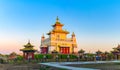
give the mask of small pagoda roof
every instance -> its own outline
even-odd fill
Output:
[[[100,54],[103,53],[99,50],[95,52],[98,54]]]
[[[38,51],[36,49],[32,48],[22,48],[24,49],[20,49],[20,51]]]
[[[23,49],[20,49],[20,51],[38,51],[32,47],[34,47],[30,42],[30,40],[26,45],[25,44]]]
[[[113,52],[119,52],[116,48]]]
[[[35,46],[31,45],[30,41],[25,45],[23,46],[26,47],[33,47]]]
[[[120,49],[120,45],[118,43],[117,49]]]
[[[75,33],[73,31],[72,36],[75,36]]]

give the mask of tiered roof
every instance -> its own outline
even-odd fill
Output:
[[[69,32],[65,30],[56,30],[54,29],[48,33],[47,34],[49,35],[55,32],[56,33],[64,33],[69,34]],[[54,26],[52,27],[61,26],[61,27],[65,25],[63,23],[62,25],[59,21],[59,18],[57,16],[55,24],[51,26]]]
[[[20,49],[20,51],[36,51],[33,47],[35,46],[31,45],[30,40],[26,45],[25,44],[23,49]]]

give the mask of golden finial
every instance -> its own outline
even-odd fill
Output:
[[[73,31],[72,36],[75,36],[75,33]]]
[[[44,32],[42,36],[44,39]]]
[[[30,43],[30,40],[28,40],[28,43]]]
[[[57,15],[56,22],[59,22],[59,19]]]

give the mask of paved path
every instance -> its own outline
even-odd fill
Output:
[[[82,62],[51,62],[47,63],[41,63],[39,64],[50,66],[59,68],[63,68],[71,70],[98,70],[100,69],[96,69],[86,68],[80,68],[68,66],[64,66],[64,65],[69,64],[80,64]]]
[[[97,69],[87,68],[80,68],[68,66],[64,66],[68,64],[94,64],[103,63],[116,62],[120,62],[120,61],[116,60],[112,61],[96,61],[82,62],[55,62],[43,63],[39,63],[44,65],[51,66],[61,68],[63,68],[71,70],[99,70],[101,69]]]

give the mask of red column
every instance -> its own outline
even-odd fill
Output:
[[[62,52],[64,55],[64,48],[62,46]]]
[[[66,47],[66,54],[68,54],[68,47]]]
[[[63,54],[64,53],[65,54],[65,46],[63,50],[64,50]]]
[[[67,54],[67,47],[65,47],[65,54]]]
[[[41,53],[43,53],[43,48],[41,46]]]
[[[64,52],[66,55],[66,47],[64,47]]]
[[[34,59],[34,52],[32,52],[32,59]]]
[[[45,48],[43,46],[43,53],[45,53]]]
[[[59,51],[61,54],[61,48],[59,46]]]
[[[44,53],[46,53],[46,46],[44,49]]]
[[[68,46],[68,55],[70,52],[69,53],[70,49]]]
[[[63,48],[61,46],[61,53],[63,53]]]
[[[28,59],[28,53],[26,53],[26,59]]]
[[[45,53],[47,53],[47,47],[45,47]]]
[[[25,60],[25,53],[23,51],[23,57]]]
[[[67,47],[65,47],[65,55],[67,52]]]

